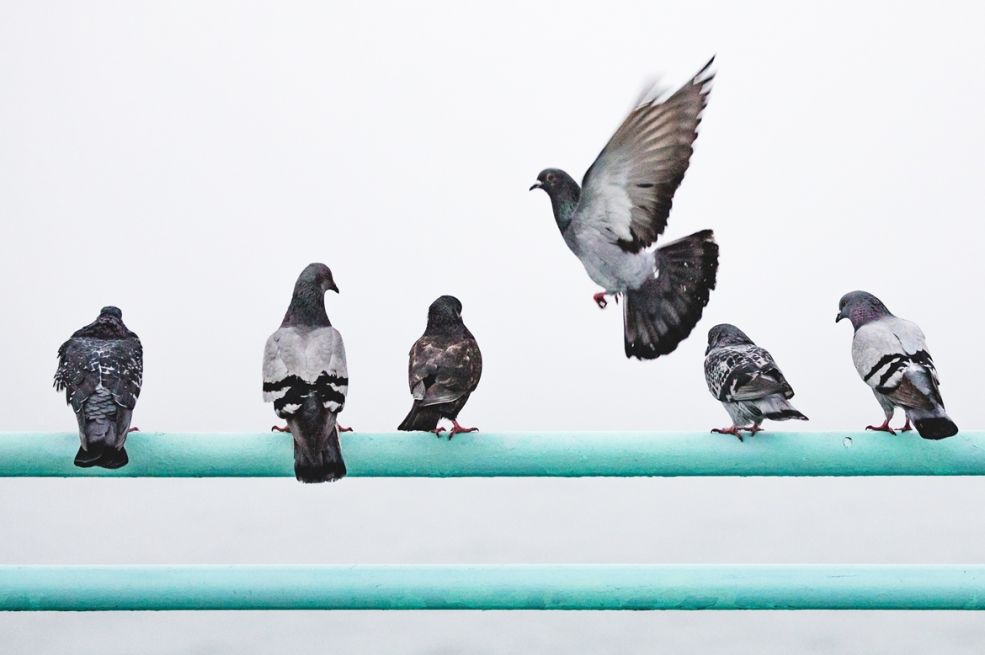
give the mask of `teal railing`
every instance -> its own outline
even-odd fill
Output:
[[[452,441],[424,433],[345,433],[341,442],[350,477],[459,477],[528,476],[559,477],[600,476],[859,476],[888,475],[985,475],[985,432],[965,432],[944,441],[925,441],[913,433],[897,435],[864,432],[762,433],[741,443],[732,436],[704,433],[575,433],[477,433],[457,435]],[[78,468],[72,464],[79,440],[76,434],[0,433],[0,477],[294,477],[291,435],[277,433],[221,434],[185,434],[131,433],[127,442],[130,464],[122,469]]]
[[[411,566],[389,565],[263,566],[0,566],[0,611],[401,609],[552,610],[786,609],[985,610],[985,565],[511,565]],[[924,441],[914,434],[894,436],[872,433],[766,433],[740,443],[732,437],[700,433],[481,433],[460,435],[450,441],[425,434],[350,433],[343,436],[343,448],[350,475],[371,477],[558,476],[800,476],[985,475],[985,432],[967,432],[940,442]],[[121,470],[79,469],[71,463],[79,441],[75,434],[0,433],[0,477],[292,477],[292,440],[285,434],[130,434],[127,444],[131,464]]]
[[[0,566],[0,610],[106,611],[111,610],[588,610],[917,610],[985,610],[985,566],[952,566],[640,565],[336,566]]]

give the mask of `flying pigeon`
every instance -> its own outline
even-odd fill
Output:
[[[748,430],[753,436],[761,430],[760,425],[765,419],[778,420],[809,420],[787,401],[794,396],[794,392],[768,351],[759,347],[740,329],[730,324],[718,324],[708,332],[708,344],[704,363],[706,383],[711,394],[723,404],[733,421],[732,427],[712,430],[711,432],[736,435],[742,442],[741,430]]]
[[[871,388],[885,415],[885,421],[879,426],[867,426],[867,430],[883,431],[896,434],[889,424],[896,407],[903,408],[907,420],[900,431],[910,431],[912,423],[922,438],[936,440],[956,435],[959,429],[946,413],[940,392],[938,374],[927,348],[924,334],[915,323],[894,316],[878,298],[864,291],[854,291],[844,295],[840,300],[836,322],[846,318],[850,320],[854,329],[852,356],[855,367],[862,378]]]
[[[428,320],[424,334],[415,342],[410,351],[408,380],[411,393],[414,399],[412,409],[397,429],[404,431],[430,431],[438,435],[445,430],[437,425],[444,417],[452,422],[449,438],[459,433],[475,431],[479,428],[463,428],[456,418],[479,383],[482,370],[482,358],[477,342],[462,321],[462,304],[456,297],[445,295],[435,300],[429,307]]]
[[[263,396],[265,402],[273,402],[276,414],[287,421],[287,428],[273,428],[279,431],[292,433],[294,443],[295,471],[297,480],[307,483],[335,481],[345,476],[346,470],[339,442],[339,432],[348,430],[337,425],[337,415],[343,410],[348,386],[348,378],[345,351],[341,335],[331,324],[325,309],[324,293],[329,290],[339,292],[329,268],[322,263],[314,263],[307,266],[298,277],[290,304],[280,327],[267,340],[264,353],[263,370]]]
[[[84,468],[96,466],[112,469],[123,467],[128,463],[128,456],[124,446],[128,432],[136,430],[130,426],[133,411],[141,389],[143,368],[141,343],[137,335],[128,329],[122,319],[122,310],[113,306],[103,307],[95,321],[77,331],[58,350],[59,363],[54,379],[55,390],[65,391],[67,404],[72,406],[78,422],[81,444],[74,461],[75,465]]]
[[[623,308],[626,357],[652,359],[672,352],[697,324],[716,282],[719,252],[711,230],[703,230],[652,250],[647,250],[665,230],[674,195],[686,172],[714,74],[709,72],[713,58],[685,85],[661,102],[656,88],[627,116],[585,175],[581,186],[565,171],[551,167],[540,172],[530,190],[543,189],[550,197],[556,223],[567,246],[582,262],[590,278],[604,289],[592,297],[601,309],[607,306],[606,296],[626,296]]]

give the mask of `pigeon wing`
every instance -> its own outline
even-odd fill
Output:
[[[894,317],[890,317],[861,326],[855,333],[852,350],[853,361],[860,376],[872,388],[903,406],[927,408],[940,401],[937,372],[927,348],[924,335],[915,323]]]
[[[335,413],[341,412],[344,406],[348,385],[347,367],[344,346],[341,336],[333,326],[303,332],[291,327],[278,329],[269,337],[265,346],[263,368],[263,396],[265,402],[273,402],[276,412],[283,418],[293,414],[302,406],[305,397],[315,392],[325,407]]]
[[[730,402],[761,399],[774,394],[779,394],[788,399],[794,396],[794,392],[768,351],[757,346],[750,347],[726,347],[714,349],[706,358],[705,363],[706,382],[712,394],[721,401]]]
[[[61,345],[58,352],[59,363],[54,379],[55,390],[66,392],[66,402],[72,405],[74,411],[78,412],[86,400],[94,391],[98,382],[98,376],[92,374],[95,368],[93,360],[94,352],[91,346],[91,340],[73,337]]]
[[[81,337],[74,337],[65,342],[58,350],[59,365],[55,375],[55,389],[66,391],[66,402],[71,404],[76,413],[81,410],[86,400],[101,386],[109,390],[117,405],[133,410],[141,390],[143,366],[142,359],[142,347],[138,338],[134,335],[125,339],[103,340]]]
[[[408,380],[412,395],[425,406],[452,402],[473,391],[477,387],[481,374],[482,366],[481,353],[475,340],[469,336],[457,339],[437,338],[425,335],[416,342],[410,351]]]
[[[675,192],[686,172],[714,74],[710,72],[714,57],[689,82],[665,100],[658,102],[656,98],[641,103],[625,119],[585,175],[579,205],[572,222],[590,226],[627,252],[637,252],[653,243],[665,229]]]
[[[112,394],[116,403],[128,409],[134,409],[141,390],[143,367],[141,342],[134,336],[129,338],[113,341],[104,356],[102,377],[104,386],[108,388]]]

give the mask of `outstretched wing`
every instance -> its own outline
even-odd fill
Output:
[[[728,346],[714,349],[705,359],[705,369],[706,381],[711,392],[720,401],[731,402],[761,399],[772,395],[779,394],[788,399],[794,396],[794,392],[768,351],[757,346]]]
[[[686,172],[714,74],[710,72],[713,57],[691,80],[668,98],[660,102],[655,98],[641,104],[631,112],[617,130],[584,177],[579,204],[572,221],[590,225],[628,252],[637,252],[653,243],[665,229],[675,192]]]
[[[475,340],[470,337],[458,339],[436,338],[425,335],[416,342],[410,351],[409,370],[409,386],[414,399],[422,401],[422,405],[432,405],[452,402],[475,390],[481,376],[482,364],[481,353]]]
[[[86,400],[101,386],[109,391],[115,403],[127,409],[134,409],[142,384],[142,347],[138,338],[134,336],[126,339],[110,340],[74,337],[63,344],[58,351],[59,365],[54,378],[56,390],[66,391],[66,402],[70,403],[76,412],[81,410]]]
[[[265,402],[273,402],[275,410],[280,417],[286,418],[299,410],[307,397],[314,393],[326,409],[337,414],[343,410],[348,387],[348,377],[344,345],[340,334],[332,326],[303,332],[293,328],[279,328],[267,341],[264,354],[263,371],[263,396]]]

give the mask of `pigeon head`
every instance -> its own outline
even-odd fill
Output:
[[[709,354],[713,349],[730,345],[753,344],[752,340],[742,331],[732,324],[718,324],[710,329],[708,335],[708,343],[705,354]]]
[[[577,184],[571,176],[561,169],[549,168],[540,172],[537,177],[537,182],[532,185],[529,190],[542,189],[551,195],[565,188],[573,187],[578,188]]]
[[[428,328],[462,324],[462,304],[456,297],[449,295],[443,295],[433,301],[429,308],[428,317]]]
[[[331,271],[324,263],[311,263],[301,273],[296,282],[291,302],[281,326],[327,327],[331,325],[325,309],[324,293],[330,290],[339,292]]]
[[[116,306],[106,306],[101,309],[99,315],[95,321],[75,332],[72,337],[86,337],[100,339],[122,339],[134,335],[127,328],[122,320],[122,311]]]
[[[339,294],[339,290],[334,281],[333,275],[328,266],[322,263],[311,263],[302,272],[297,281],[298,285],[304,284],[304,285],[320,289],[322,293],[331,290]]]
[[[580,196],[580,188],[577,182],[563,170],[552,168],[542,170],[537,177],[537,182],[532,185],[529,190],[540,189],[544,190],[551,199],[553,211],[559,228],[563,231],[570,222]]]
[[[839,302],[839,311],[836,317],[836,322],[846,318],[850,320],[855,330],[868,323],[879,319],[883,317],[892,315],[888,309],[876,296],[864,291],[853,291],[843,295]]]

